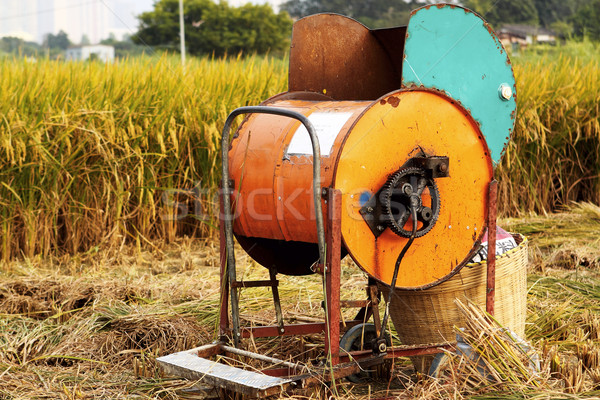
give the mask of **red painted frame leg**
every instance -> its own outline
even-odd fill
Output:
[[[497,208],[497,202],[498,182],[493,179],[489,186],[488,207],[488,241],[487,264],[487,279],[486,302],[486,310],[489,314],[494,315],[495,309],[495,285],[496,249],[496,230]]]
[[[340,318],[340,302],[341,268],[341,191],[332,189],[327,190],[328,216],[326,228],[326,233],[327,237],[326,242],[327,247],[326,258],[326,271],[325,275],[326,283],[326,299],[329,328],[326,334],[325,341],[325,345],[331,359],[331,365],[339,364]]]

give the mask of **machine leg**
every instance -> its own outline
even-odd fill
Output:
[[[380,337],[381,330],[386,328],[381,326],[381,320],[378,307],[379,303],[379,290],[376,284],[373,284],[368,286],[369,295],[371,303],[371,311],[373,318],[373,320],[376,330],[377,337]]]
[[[278,289],[277,281],[276,277],[277,273],[275,268],[270,268],[269,270],[271,285],[272,292],[274,301],[274,305],[276,314],[277,322],[279,329],[279,333],[282,334],[285,332],[283,318]]]
[[[494,315],[495,309],[495,278],[496,256],[496,229],[497,207],[497,199],[498,183],[496,180],[492,180],[489,187],[488,208],[488,242],[487,265],[487,279],[486,302],[486,310],[489,314]]]
[[[227,286],[229,290],[230,298],[232,322],[232,331],[234,346],[238,347],[241,336],[240,328],[239,305],[238,288],[232,285],[237,282],[235,260],[233,254],[233,246],[227,246],[227,260],[226,264],[227,276]]]
[[[327,236],[326,271],[325,275],[326,283],[326,296],[328,325],[325,341],[325,345],[331,359],[331,366],[339,363],[340,320],[340,296],[341,274],[341,193],[339,190],[329,189],[327,192],[328,211],[327,230]]]
[[[219,235],[220,241],[220,303],[219,326],[219,335],[222,341],[224,340],[229,327],[229,319],[228,315],[229,309],[229,282],[226,269],[227,261],[227,254],[224,224],[222,220],[220,223]],[[221,197],[220,200],[220,205],[221,215],[224,215],[223,210],[223,202]]]
[[[354,318],[354,320],[361,321],[364,323],[370,319],[374,312],[378,310],[378,301],[374,302],[372,297],[372,293],[375,293],[376,298],[378,295],[378,289],[375,283],[369,277],[369,282],[365,289],[366,289],[366,298],[367,302],[365,306],[360,309]]]
[[[220,326],[221,336],[227,328],[229,324],[227,312],[228,308],[228,297],[230,297],[231,311],[231,319],[233,327],[232,332],[234,344],[237,348],[241,336],[239,324],[239,311],[238,292],[237,287],[232,286],[236,283],[236,268],[233,237],[233,230],[231,218],[231,213],[226,209],[225,200],[225,194],[223,191],[220,196],[220,232],[221,292]]]

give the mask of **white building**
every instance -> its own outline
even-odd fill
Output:
[[[0,0],[0,37],[11,36],[20,38],[26,41],[33,41],[37,39],[38,25],[38,19],[39,15],[37,12],[38,0],[25,2],[21,0]]]
[[[61,29],[67,33],[70,40],[74,43],[79,43],[85,34],[92,43],[97,43],[109,36],[109,22],[112,16],[111,9],[112,1],[95,1],[53,0],[53,4],[54,10],[51,15],[53,19],[54,31],[57,32]]]
[[[506,48],[510,47],[516,50],[520,47],[524,47],[536,43],[547,43],[554,44],[556,41],[556,34],[553,32],[544,28],[526,25],[508,24],[502,26],[497,32],[499,39]]]
[[[0,37],[7,36],[15,36],[30,41],[43,42],[48,33],[56,34],[61,30],[67,33],[72,43],[79,43],[85,34],[92,43],[97,43],[106,38],[112,33],[120,40],[125,33],[132,35],[137,31],[138,22],[135,16],[144,11],[152,10],[153,0],[0,0]]]
[[[101,45],[89,45],[87,46],[82,46],[72,47],[66,50],[65,59],[69,61],[81,61],[92,60],[96,59],[105,62],[112,62],[115,57],[115,51],[113,46]]]

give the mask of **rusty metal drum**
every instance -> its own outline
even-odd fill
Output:
[[[406,268],[399,272],[397,287],[425,287],[445,278],[464,261],[485,226],[487,186],[492,176],[492,164],[488,149],[480,131],[467,112],[451,99],[437,92],[428,90],[399,90],[372,102],[362,102],[289,100],[274,101],[269,105],[296,111],[307,116],[317,128],[321,146],[321,177],[323,186],[342,190],[342,238],[346,250],[360,267],[371,276],[385,283],[390,283],[396,257],[408,238],[400,236],[387,224],[375,226],[375,234],[361,211],[394,174],[411,168],[406,166],[412,158],[446,157],[448,177],[435,179],[435,185],[423,190],[422,198],[425,206],[438,212],[426,235],[419,239],[405,257]],[[233,199],[235,210],[234,231],[243,247],[260,262],[271,263],[281,272],[292,274],[310,273],[310,267],[318,258],[315,219],[312,203],[312,155],[308,137],[298,122],[278,116],[256,114],[249,117],[238,130],[230,151],[230,172],[235,188]],[[272,260],[261,260],[262,253],[268,255]],[[440,204],[432,205],[432,197]]]
[[[344,250],[370,277],[390,286],[397,256],[409,239],[414,227],[416,239],[405,255],[396,282],[397,288],[424,289],[447,280],[468,262],[486,226],[489,182],[493,179],[493,169],[510,137],[516,97],[510,63],[489,27],[475,14],[455,6],[423,7],[412,14],[409,26],[382,30],[370,30],[357,22],[339,15],[325,14],[305,18],[295,23],[290,58],[290,91],[266,100],[263,105],[297,112],[305,116],[316,129],[321,151],[321,186],[340,190],[342,194],[341,235]],[[312,185],[313,152],[306,129],[299,121],[279,115],[251,114],[243,121],[233,138],[229,152],[229,178],[234,192],[231,197],[234,218],[233,229],[240,245],[260,264],[284,274],[297,275],[310,274],[319,258]],[[487,58],[460,59],[467,47],[473,52],[488,54]],[[453,19],[472,23],[467,27],[451,28]],[[431,29],[449,31],[432,36]],[[445,54],[439,47],[453,44]],[[322,200],[324,218],[328,209]],[[444,36],[442,44],[436,42],[438,36]]]

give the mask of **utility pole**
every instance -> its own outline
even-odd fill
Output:
[[[180,34],[180,46],[182,69],[185,71],[186,52],[185,47],[185,36],[184,21],[183,0],[179,0],[179,12]]]

